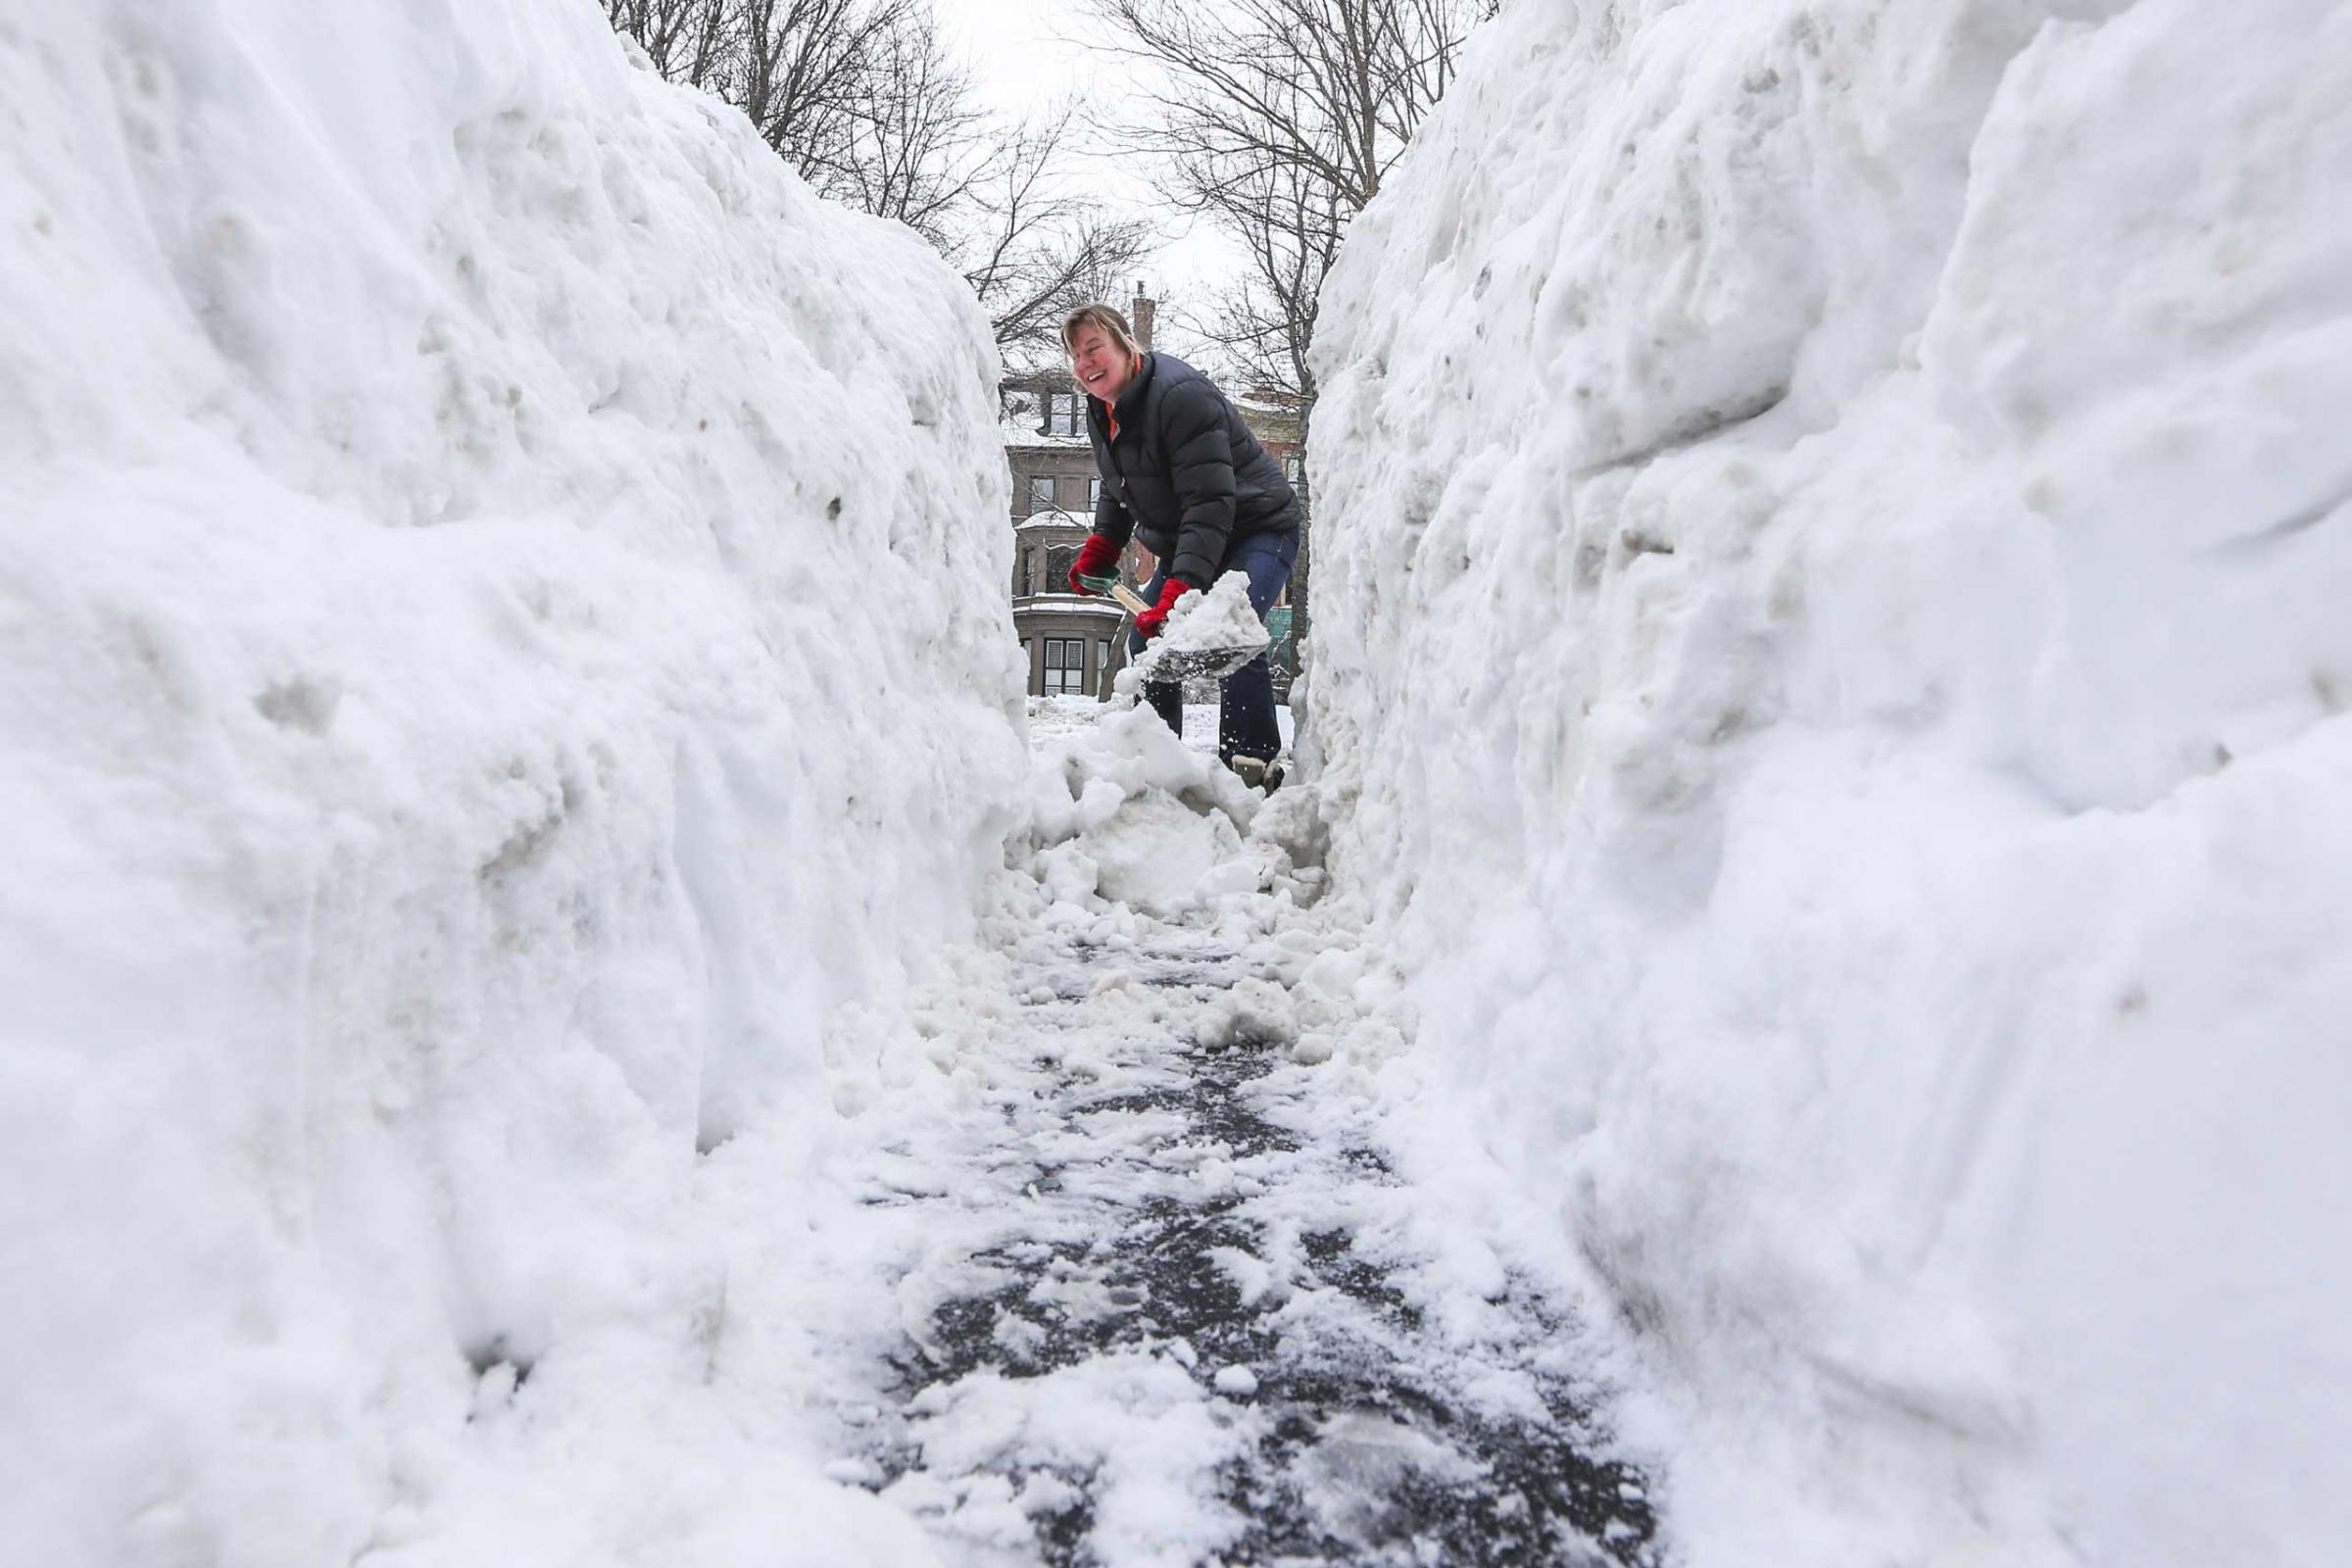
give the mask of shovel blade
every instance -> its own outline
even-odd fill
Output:
[[[1179,682],[1199,678],[1222,678],[1239,670],[1268,646],[1264,641],[1245,646],[1160,654],[1148,647],[1135,664],[1147,683],[1157,684]],[[1141,615],[1152,607],[1124,585],[1113,585],[1109,595],[1132,613]]]
[[[1137,662],[1144,681],[1149,684],[1162,684],[1196,679],[1222,678],[1238,671],[1265,649],[1263,643],[1245,646],[1154,654],[1150,649]]]

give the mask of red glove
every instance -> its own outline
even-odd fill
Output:
[[[1071,591],[1081,595],[1098,596],[1107,593],[1110,586],[1116,582],[1121,548],[1099,534],[1090,533],[1067,576]]]
[[[1192,585],[1183,579],[1171,575],[1164,583],[1156,606],[1138,614],[1135,620],[1137,630],[1148,640],[1157,635],[1164,627],[1166,619],[1182,595],[1193,590]]]

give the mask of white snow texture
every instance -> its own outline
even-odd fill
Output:
[[[2351,1140],[2352,693],[2352,6],[2321,0],[1518,1],[1474,41],[1460,82],[1350,237],[1318,318],[1316,656],[1306,723],[1339,809],[1333,867],[1412,975],[1434,1111],[1539,1194],[1681,1403],[1668,1513],[1694,1563],[2315,1564],[2352,1561]]]
[[[453,1496],[452,1444],[527,1371],[559,1427],[599,1346],[636,1362],[642,1387],[702,1388],[727,1303],[719,1240],[683,1221],[701,1142],[821,1107],[820,1026],[839,1004],[893,1000],[945,941],[967,933],[1020,789],[1017,658],[1003,603],[1004,484],[988,327],[963,285],[911,233],[818,203],[734,113],[633,68],[597,7],[573,0],[283,6],[257,0],[0,0],[0,1560],[20,1564],[423,1562],[400,1547],[419,1505]],[[647,1396],[632,1456],[562,1439],[573,1488],[488,1481],[464,1562],[587,1562],[607,1498],[627,1494],[669,1561],[914,1561],[912,1527],[775,1444],[725,1446],[784,1403],[760,1391],[695,1420],[702,1467],[663,1483],[646,1469],[676,1410]]]
[[[1268,632],[1249,601],[1249,578],[1238,570],[1219,578],[1207,592],[1182,595],[1167,617],[1163,631],[1147,646],[1145,658],[1137,662],[1149,664],[1151,658],[1172,654],[1208,654],[1263,646]]]

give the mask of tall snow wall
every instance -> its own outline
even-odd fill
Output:
[[[1766,0],[1681,4],[1519,0],[1476,37],[1459,83],[1347,244],[1318,319],[1316,645],[1309,719],[1343,807],[1335,862],[1409,970],[1440,1114],[1538,1195],[1692,1418],[1669,1505],[1698,1562],[2311,1563],[2352,1561],[2352,1259],[2342,1218],[2352,1192],[2352,5],[2300,0],[2220,9],[2191,0]]]
[[[259,0],[0,2],[0,1557],[10,1562],[348,1562],[417,1485],[416,1436],[464,1423],[473,1370],[632,1322],[683,1343],[722,1288],[708,1246],[679,1223],[698,1151],[750,1121],[821,1104],[818,1029],[839,1004],[889,1001],[919,956],[964,929],[1021,769],[1017,674],[1002,600],[1004,468],[995,430],[995,349],[969,291],[908,232],[818,203],[730,110],[634,68],[594,5],[575,0],[280,5]]]

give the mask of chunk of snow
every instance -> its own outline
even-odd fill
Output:
[[[1170,918],[1254,893],[1272,881],[1276,852],[1244,836],[1264,801],[1208,755],[1189,749],[1149,709],[1133,708],[1102,714],[1095,724],[1052,738],[1032,788],[1027,835],[1033,870],[1054,899],[1080,906],[1095,899],[1157,918]]]
[[[1221,1050],[1249,1042],[1279,1046],[1290,1044],[1298,1034],[1297,1010],[1288,992],[1267,980],[1243,980],[1211,1004],[1196,1024],[1196,1038],[1204,1049]]]

